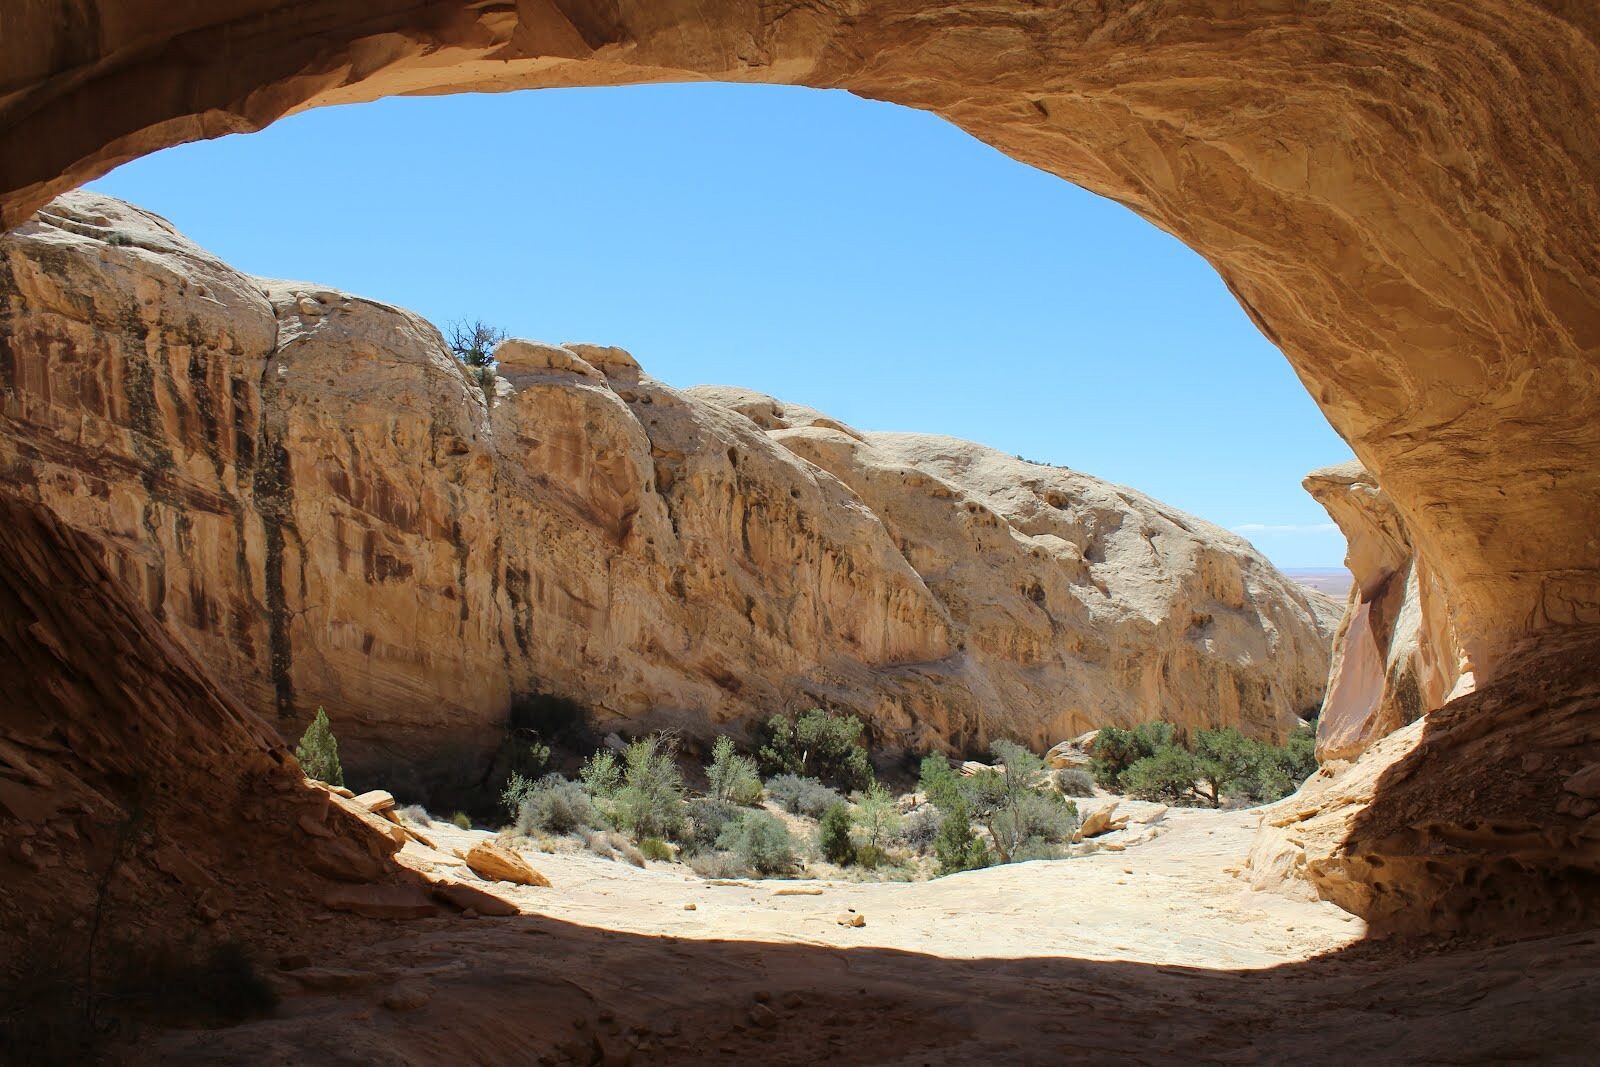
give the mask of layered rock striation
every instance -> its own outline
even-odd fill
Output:
[[[607,729],[681,728],[691,735],[818,703],[861,713],[884,748],[968,747],[1002,734],[1041,744],[1100,725],[1161,717],[1279,737],[1322,698],[1331,606],[1280,576],[1241,539],[1132,491],[946,438],[860,432],[803,409],[734,389],[675,390],[651,378],[621,349],[507,341],[488,391],[463,372],[430,325],[402,310],[312,285],[247,278],[194,246],[162,220],[110,199],[82,193],[66,196],[0,243],[1,482],[104,544],[108,567],[235,696],[293,733],[325,705],[356,769],[457,757],[491,747],[520,701],[539,693],[578,701]]]

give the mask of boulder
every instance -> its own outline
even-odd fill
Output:
[[[1062,741],[1051,747],[1045,755],[1046,764],[1053,769],[1078,769],[1087,768],[1093,760],[1075,741]]]
[[[389,792],[380,789],[367,792],[353,798],[354,803],[358,804],[377,814],[392,812],[396,803],[394,797]]]
[[[1074,840],[1085,840],[1125,828],[1129,821],[1129,817],[1116,818],[1115,814],[1119,805],[1118,801],[1112,801],[1083,816]]]
[[[473,872],[490,881],[503,881],[522,885],[547,888],[552,885],[547,878],[529,865],[521,856],[489,840],[483,840],[474,845],[462,857]]]

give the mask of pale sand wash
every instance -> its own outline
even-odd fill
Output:
[[[1536,1047],[1548,1061],[1581,1061],[1600,955],[1594,934],[1415,958],[1402,946],[1357,945],[1365,924],[1329,904],[1252,891],[1234,872],[1244,863],[1259,813],[1174,810],[1149,829],[1137,825],[1105,839],[1127,849],[981,871],[920,883],[746,880],[714,885],[663,863],[643,870],[583,853],[523,853],[554,885],[550,889],[484,884],[522,909],[520,917],[395,922],[393,937],[277,976],[287,996],[276,1018],[226,1031],[167,1034],[154,1056],[165,1062],[334,1063],[765,1063],[1176,1062],[1348,1062],[1365,1054],[1416,1062],[1490,1061]],[[408,844],[401,857],[412,867],[473,881],[454,852],[490,835],[436,823],[427,830],[438,850]],[[852,913],[865,917],[863,928],[840,925]]]

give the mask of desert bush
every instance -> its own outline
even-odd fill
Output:
[[[631,742],[623,759],[622,784],[612,795],[612,817],[615,824],[639,837],[677,838],[683,833],[685,812],[685,788],[674,758],[676,747],[673,739],[662,734]]]
[[[766,789],[768,796],[791,814],[817,819],[833,804],[841,803],[844,799],[840,793],[812,778],[805,778],[790,774],[781,774],[769,780]]]
[[[685,842],[695,851],[709,851],[715,849],[717,841],[725,827],[738,818],[741,809],[730,803],[710,797],[700,797],[688,801],[686,806],[687,828],[684,837]]]
[[[598,824],[599,816],[583,783],[570,781],[556,774],[549,774],[540,779],[526,790],[519,804],[516,827],[520,835],[529,836],[535,833],[567,834]]]
[[[338,746],[325,710],[320,706],[313,719],[303,734],[295,750],[295,755],[307,777],[337,786],[344,786],[344,777],[338,754]]]
[[[754,761],[736,753],[732,739],[724,735],[718,737],[713,745],[711,761],[706,770],[711,795],[717,799],[737,805],[748,806],[759,804],[763,798],[763,791]]]
[[[856,849],[854,861],[857,866],[870,870],[876,870],[889,864],[889,855],[886,849],[875,844],[867,843],[861,845]]]
[[[735,879],[747,873],[746,867],[737,856],[730,852],[722,851],[708,851],[695,854],[688,859],[688,865],[699,877],[711,879]]]
[[[921,763],[918,788],[938,810],[948,812],[962,795],[963,778],[951,767],[947,757],[934,752],[924,757]]]
[[[934,844],[938,875],[946,875],[991,866],[992,859],[989,849],[973,831],[970,813],[965,800],[958,793],[950,802],[950,807],[942,810],[943,819]]]
[[[1183,804],[1204,804],[1218,808],[1224,800],[1271,801],[1289,794],[1315,770],[1314,732],[1302,726],[1284,747],[1276,747],[1245,737],[1234,727],[1194,732],[1189,749],[1175,743],[1163,744],[1122,771],[1116,778],[1120,789],[1137,798]]]
[[[398,809],[397,815],[402,821],[421,828],[426,828],[432,823],[432,818],[423,805],[408,805]]]
[[[621,859],[636,867],[644,868],[645,864],[645,857],[638,847],[634,846],[621,832],[588,829],[578,830],[578,837],[587,851],[598,857],[613,861]]]
[[[623,778],[623,768],[614,753],[609,750],[603,749],[592,754],[584,763],[580,771],[580,777],[593,798],[611,799],[622,786]]]
[[[897,839],[900,844],[922,854],[932,849],[943,820],[941,810],[933,805],[929,804],[918,808],[905,816],[901,823]]]
[[[518,819],[523,803],[535,787],[536,781],[517,772],[513,772],[506,781],[501,793],[501,805],[513,822]]]
[[[838,715],[818,708],[803,712],[795,721],[776,715],[764,724],[758,758],[762,771],[769,776],[785,774],[814,778],[844,790],[864,789],[873,779],[866,751],[860,740],[864,728],[860,719],[853,715]]]
[[[898,829],[901,821],[894,798],[881,784],[873,783],[862,795],[853,815],[853,821],[863,840],[863,847],[869,847],[881,854],[885,846]]]
[[[788,873],[798,865],[798,857],[794,841],[786,825],[774,815],[763,811],[744,811],[739,818],[725,827],[717,842],[718,849],[732,853],[749,869],[759,874],[768,875]]]
[[[1138,761],[1152,756],[1160,749],[1174,745],[1176,730],[1172,724],[1164,722],[1151,722],[1137,726],[1131,730],[1110,726],[1101,728],[1094,741],[1091,771],[1096,781],[1105,789],[1119,789],[1121,774]]]
[[[841,800],[837,800],[824,811],[819,824],[817,837],[818,849],[825,859],[832,863],[842,866],[852,864],[855,856],[855,847],[850,834],[853,821],[849,806]]]
[[[623,839],[619,836],[614,837],[610,832],[603,830],[585,829],[579,831],[578,838],[588,852],[601,858],[613,860],[617,857],[616,844],[620,844]]]
[[[672,846],[659,838],[647,837],[639,842],[639,850],[645,859],[660,862],[669,862],[673,860],[675,855]]]
[[[1095,782],[1091,773],[1079,768],[1068,768],[1055,771],[1055,783],[1058,790],[1064,797],[1091,797],[1095,795]]]
[[[449,821],[458,828],[462,830],[468,830],[472,829],[472,822],[469,816],[463,811],[455,811]]]
[[[1012,862],[1024,854],[1036,858],[1051,851],[1047,846],[1070,840],[1078,822],[1076,806],[1045,785],[1044,761],[1032,752],[1012,742],[999,740],[992,744],[991,751],[1004,770],[984,770],[966,780],[966,798],[976,819],[988,830],[1000,863]]]

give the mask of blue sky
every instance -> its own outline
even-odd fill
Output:
[[[439,322],[480,317],[523,337],[623,345],[656,377],[675,385],[738,384],[812,406],[862,428],[944,432],[1132,486],[1246,536],[1282,567],[1338,566],[1344,542],[1298,482],[1307,470],[1351,457],[1277,351],[1256,331],[1210,267],[1183,245],[1119,206],[1012,160],[931,115],[834,92],[763,86],[677,85],[389,100],[292,116],[260,133],[183,146],[129,164],[90,186],[156,211],[236,267],[259,275],[304,279],[402,305]]]

